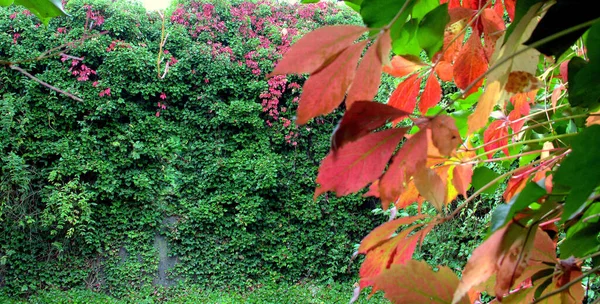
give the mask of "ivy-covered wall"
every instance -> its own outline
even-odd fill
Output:
[[[338,198],[328,195],[312,201],[317,165],[329,148],[329,134],[340,116],[333,114],[298,128],[292,122],[303,77],[264,77],[299,34],[326,24],[360,22],[354,14],[333,4],[281,5],[266,1],[240,2],[216,1],[208,3],[185,1],[173,5],[166,13],[165,37],[159,72],[157,66],[162,22],[158,12],[146,12],[141,5],[128,0],[70,0],[65,6],[71,17],[56,18],[45,28],[33,15],[14,7],[0,9],[0,166],[0,290],[12,294],[30,294],[39,289],[85,287],[118,295],[156,282],[160,275],[168,282],[183,281],[217,287],[252,286],[268,280],[301,281],[307,279],[349,280],[357,271],[357,263],[349,263],[355,244],[384,218],[371,214],[376,202],[357,196]],[[83,99],[79,102],[43,86],[8,66],[9,61],[45,82]],[[57,56],[30,61],[48,50],[69,43],[69,48]],[[159,268],[159,257],[166,258],[174,268]]]

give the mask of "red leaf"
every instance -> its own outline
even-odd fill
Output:
[[[451,63],[446,61],[440,61],[435,67],[435,71],[441,80],[444,81],[449,82],[447,81],[452,81],[453,77],[453,67]]]
[[[436,208],[441,213],[444,206],[446,197],[446,186],[443,180],[432,170],[428,168],[422,168],[417,171],[414,177],[414,182],[420,194]]]
[[[470,134],[479,129],[487,124],[489,116],[499,99],[501,95],[501,81],[495,81],[486,84],[486,88],[484,92],[479,99],[475,111],[468,118],[468,133]]]
[[[520,93],[511,98],[510,100],[514,107],[514,109],[509,114],[508,119],[510,123],[511,128],[515,134],[519,132],[527,120],[523,119],[520,119],[521,117],[529,114],[530,110],[530,105],[528,100],[529,96],[526,94]],[[535,98],[535,94],[533,94],[532,100],[536,99]]]
[[[530,73],[523,71],[514,71],[510,73],[507,82],[504,89],[509,93],[515,94],[524,93],[532,91],[537,91],[540,87],[540,82],[535,76]]]
[[[501,244],[507,227],[503,227],[495,232],[477,248],[472,253],[463,271],[462,278],[454,294],[452,303],[458,303],[471,288],[484,282],[497,271],[497,263],[500,258],[501,252]]]
[[[396,209],[402,209],[416,202],[420,203],[424,200],[420,195],[416,187],[413,179],[408,183],[404,190],[395,203]],[[382,206],[386,207],[385,206],[382,201]]]
[[[529,263],[530,252],[536,237],[535,233],[538,229],[536,224],[530,227],[523,227],[519,225],[511,223],[509,224],[503,240],[503,253],[498,261],[498,271],[496,277],[495,292],[496,296],[500,301],[507,294],[515,282],[521,275]]]
[[[470,85],[479,77],[487,71],[488,62],[483,49],[480,39],[477,35],[471,35],[464,47],[460,51],[454,65],[454,77],[457,87],[464,90]],[[469,91],[465,93],[465,97],[476,91],[481,85],[484,79],[479,79]]]
[[[379,198],[379,179],[377,179],[369,186],[369,190],[362,196],[364,197],[374,197]],[[387,210],[388,205],[383,209],[386,210]]]
[[[411,258],[420,234],[416,234],[412,236],[408,237],[409,233],[423,224],[418,225],[414,225],[402,231],[396,236],[376,247],[371,249],[367,254],[363,263],[359,271],[360,279],[360,287],[363,288],[373,284],[372,280],[380,274],[383,270],[388,268],[393,264],[402,264]]]
[[[397,128],[374,133],[366,136],[355,142],[346,145],[335,153],[331,152],[328,155],[323,161],[320,167],[317,179],[318,186],[315,191],[315,199],[321,194],[328,191],[335,191],[338,197],[343,196],[358,191],[379,177],[385,168],[391,156],[398,144],[402,139],[406,129],[402,128]]]
[[[380,197],[383,205],[394,201],[402,192],[412,176],[421,168],[425,166],[427,155],[427,133],[421,130],[406,141],[404,145],[394,157],[388,169],[380,179]]]
[[[427,80],[425,88],[421,96],[419,103],[419,108],[420,112],[424,115],[426,114],[428,109],[436,105],[440,101],[442,92],[441,87],[437,79],[433,73],[431,73]]]
[[[444,115],[438,115],[432,119],[429,125],[432,135],[432,142],[434,146],[438,149],[442,156],[449,156],[462,142],[461,138],[455,123],[454,119],[448,116]]]
[[[378,246],[382,244],[383,241],[387,241],[392,235],[400,226],[405,225],[411,224],[418,220],[422,219],[426,217],[426,215],[422,214],[417,216],[407,217],[401,218],[387,222],[379,226],[373,230],[361,241],[358,253],[365,254],[369,251]]]
[[[502,147],[506,147],[502,150],[506,156],[509,156],[509,152],[506,146],[508,143],[508,127],[506,121],[498,120],[492,122],[484,132],[484,148],[485,152],[486,152]],[[493,159],[493,153],[488,153],[488,159]]]
[[[407,303],[405,304],[422,303],[449,303],[452,299],[452,294],[460,282],[458,278],[449,267],[440,266],[438,271],[434,272],[428,264],[422,261],[411,260],[402,265],[394,265],[384,271],[377,277],[373,279],[374,283],[374,291],[383,290],[387,299],[396,304]],[[465,304],[469,303],[468,299],[466,298],[458,303]]]
[[[325,26],[306,34],[289,49],[275,68],[267,77],[271,77],[280,74],[293,74],[312,73],[322,68],[329,61],[349,46],[365,32],[367,28],[359,26],[349,25],[337,25],[335,26]]]
[[[362,50],[366,46],[366,41],[362,41],[347,48],[338,55],[333,62],[310,76],[303,86],[303,92],[300,98],[296,122],[299,126],[307,123],[310,119],[323,114],[327,114],[334,110],[342,101],[350,85],[354,78],[355,69]]]
[[[373,99],[378,91],[381,78],[383,60],[384,56],[387,58],[391,45],[391,39],[388,30],[383,35],[375,41],[371,47],[370,46],[358,67],[355,78],[351,86],[346,99],[346,106],[349,107],[356,101],[362,100],[364,101]]]
[[[516,0],[504,0],[504,5],[505,3],[506,10],[509,16],[510,20],[514,20],[515,14],[515,12]]]
[[[449,3],[448,8],[449,6],[449,10],[450,9],[458,7],[462,6],[461,5],[460,0],[440,0],[440,4]]]
[[[568,64],[570,61],[570,59],[568,59],[561,63],[559,67],[560,75],[563,82],[563,83],[567,83],[568,81]]]
[[[336,151],[348,142],[353,141],[384,125],[386,122],[405,117],[410,114],[388,105],[375,102],[365,101],[356,101],[345,113],[338,128],[334,132],[332,136],[332,150]]]
[[[494,52],[495,48],[496,42],[502,35],[505,29],[505,25],[501,15],[498,15],[497,12],[492,9],[486,8],[483,12],[480,19],[481,19],[483,28],[485,47],[485,52],[488,59],[489,60]]]
[[[403,77],[416,71],[426,66],[421,61],[418,57],[408,55],[406,56],[394,56],[391,61],[391,66],[384,66],[383,71],[395,77]]]
[[[472,180],[473,168],[473,164],[460,164],[456,165],[453,171],[453,178],[452,182],[457,191],[462,194],[467,199],[467,191]]]
[[[420,88],[421,78],[419,78],[417,74],[413,74],[413,75],[401,82],[392,94],[387,104],[401,110],[409,113],[413,113],[416,105],[417,98]]]

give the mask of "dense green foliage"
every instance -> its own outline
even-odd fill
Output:
[[[308,279],[348,279],[356,273],[357,263],[349,263],[354,247],[367,232],[383,220],[371,214],[376,202],[356,196],[343,198],[327,197],[312,200],[317,164],[329,148],[329,132],[339,116],[334,115],[300,128],[290,124],[301,79],[277,78],[278,83],[269,83],[264,77],[297,30],[301,33],[328,23],[356,22],[355,15],[331,5],[317,4],[300,8],[275,5],[265,2],[208,5],[194,2],[172,7],[166,23],[167,38],[162,56],[161,77],[167,61],[170,65],[164,78],[157,77],[156,64],[161,34],[161,19],[157,12],[147,14],[140,5],[125,1],[98,0],[92,3],[76,0],[67,2],[65,8],[71,16],[53,19],[47,27],[39,24],[39,19],[14,6],[0,9],[0,59],[13,62],[36,77],[83,99],[81,103],[32,81],[7,66],[0,68],[0,265],[0,287],[9,294],[28,294],[47,288],[83,287],[119,295],[148,286],[158,274],[159,251],[155,245],[155,235],[164,235],[170,247],[169,256],[177,256],[177,265],[167,277],[216,287],[252,286],[268,280],[296,282]],[[24,62],[51,48],[76,41],[64,56]],[[274,94],[278,103],[268,103],[266,93]],[[104,31],[108,33],[78,41],[84,35],[93,35]],[[257,23],[270,17],[278,22]],[[286,27],[290,38],[281,31]]]
[[[240,292],[228,290],[208,290],[199,286],[162,288],[145,288],[125,295],[119,299],[87,290],[73,289],[66,291],[53,290],[40,292],[26,300],[0,296],[0,302],[10,304],[26,303],[55,304],[72,303],[101,304],[141,303],[145,304],[154,303],[193,304],[197,303],[214,304],[235,304],[239,303],[258,304],[291,304],[300,303],[315,304],[346,303],[352,292],[352,285],[335,283],[327,285],[315,285],[311,284],[301,285],[294,285],[282,284],[261,286],[248,292]],[[383,297],[382,293],[377,293],[368,300],[364,297],[355,303],[360,304],[372,304],[389,303]]]

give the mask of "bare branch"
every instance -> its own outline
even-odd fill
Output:
[[[52,90],[65,95],[77,101],[83,102],[83,99],[80,98],[60,89],[53,86],[41,80],[19,67],[13,64],[9,65],[10,68],[17,71],[31,79]]]

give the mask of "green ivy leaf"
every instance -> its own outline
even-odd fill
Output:
[[[474,170],[472,178],[472,185],[475,191],[477,191],[482,188],[500,175],[492,170],[486,167],[479,167]],[[481,193],[494,194],[496,187],[500,181],[498,181],[493,185],[489,187]]]
[[[401,31],[399,31],[395,36],[392,27],[392,49],[395,54],[400,55],[408,55],[419,56],[422,50],[418,42],[417,35],[417,31],[418,25],[416,20],[410,20],[409,22],[405,23]]]
[[[370,28],[380,28],[389,24],[405,4],[407,0],[362,0],[360,13],[366,26]],[[405,9],[404,14],[408,15],[413,4],[411,0]],[[403,22],[407,19],[405,18],[398,18],[398,21]]]
[[[561,258],[567,258],[572,255],[576,257],[582,257],[594,251],[597,251],[600,247],[600,242],[597,237],[600,230],[600,217],[597,216],[600,214],[600,203],[593,203],[584,213],[580,221],[568,229],[565,239],[561,248]]]
[[[430,58],[442,48],[445,28],[450,19],[448,12],[448,4],[443,4],[426,14],[421,21],[418,28],[417,35],[419,46],[425,50]]]
[[[518,212],[524,209],[548,193],[543,185],[543,180],[538,183],[532,182],[527,183],[523,190],[513,197],[509,203],[505,205],[501,205],[497,207],[492,216],[491,232],[492,232],[502,227]]]
[[[428,13],[434,9],[439,6],[439,0],[421,0],[416,3],[413,8],[411,17],[415,19],[420,19],[422,18]]]
[[[358,13],[360,13],[361,7],[363,0],[347,0],[343,2],[349,7]]]
[[[301,0],[302,5],[303,4],[307,4],[316,3],[320,2],[320,0]]]
[[[13,4],[23,6],[37,16],[41,20],[44,25],[47,25],[50,19],[54,17],[62,16],[67,14],[64,10],[62,4],[60,0],[15,0]]]
[[[557,3],[551,6],[535,28],[530,38],[525,44],[530,45],[560,32],[590,21],[600,18],[600,11],[595,9],[584,9],[587,7],[592,7],[597,2],[590,0],[581,0],[577,1],[569,0],[558,0]],[[540,52],[549,56],[554,54],[557,58],[573,45],[575,41],[590,27],[588,26],[559,37],[541,45],[535,48]]]
[[[600,183],[600,170],[594,170],[589,168],[596,168],[598,164],[598,155],[600,155],[600,125],[592,125],[584,130],[572,140],[571,146],[573,150],[561,164],[553,178],[554,183],[569,187],[571,190],[566,199],[562,216],[563,221],[571,219],[574,216],[583,208],[585,203],[594,190]]]
[[[10,5],[13,4],[14,0],[0,0],[0,6],[5,7]]]
[[[569,103],[573,106],[594,107],[600,102],[600,83],[596,78],[600,71],[600,47],[597,45],[600,38],[600,24],[595,24],[590,30],[586,39],[586,45],[588,49],[589,62],[579,57],[575,57],[570,60],[568,66],[568,78],[569,84],[568,88],[569,96]]]

